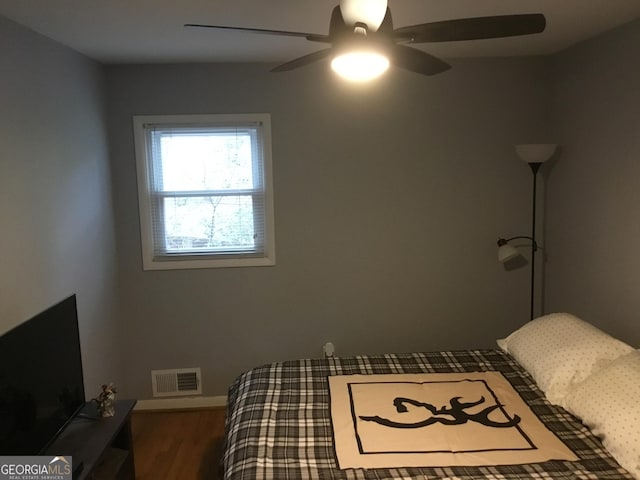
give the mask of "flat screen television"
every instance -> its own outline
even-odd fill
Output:
[[[0,336],[0,455],[36,455],[42,453],[83,406],[85,402],[81,354],[76,303],[76,296],[72,295]]]

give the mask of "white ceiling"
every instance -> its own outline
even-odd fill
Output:
[[[301,38],[253,34],[249,33],[185,28],[184,23],[199,23],[299,31],[321,34],[327,34],[331,10],[338,0],[0,0],[0,14],[5,16],[103,63],[228,62],[283,62],[325,47]],[[425,51],[444,58],[486,56],[549,54],[640,17],[640,0],[388,0],[396,27],[456,18],[519,13],[543,13],[547,19],[547,28],[543,34],[503,39],[421,45]]]

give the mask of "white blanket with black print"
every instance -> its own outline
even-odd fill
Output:
[[[553,460],[578,460],[574,453],[540,421],[500,372],[358,375],[329,376],[332,421],[336,452],[340,468],[386,468],[405,467],[507,465],[543,462]]]

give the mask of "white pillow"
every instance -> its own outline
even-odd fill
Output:
[[[550,402],[560,404],[572,386],[584,380],[593,370],[622,355],[630,352],[634,348],[614,338],[586,322],[572,315],[565,313],[555,313],[532,320],[514,332],[505,339],[498,340],[498,345],[517,360],[533,377]]]
[[[606,367],[597,371],[583,382],[572,389],[565,399],[565,408],[579,417],[597,435],[601,437],[604,445],[621,465],[640,480],[640,350],[636,350],[613,361]]]

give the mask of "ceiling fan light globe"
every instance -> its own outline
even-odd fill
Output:
[[[331,68],[340,76],[348,81],[357,82],[366,82],[379,77],[389,68],[390,63],[387,57],[381,53],[369,51],[351,51],[335,56],[331,62]]]
[[[368,31],[373,32],[377,31],[385,16],[387,7],[387,0],[340,0],[340,8],[345,24],[352,26],[358,23],[363,23],[367,25]]]

